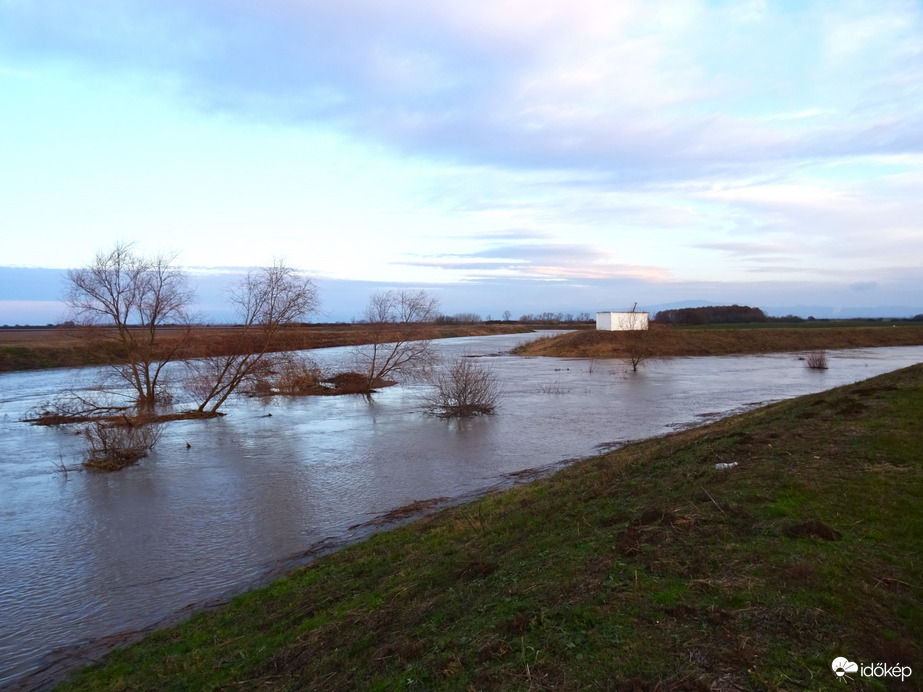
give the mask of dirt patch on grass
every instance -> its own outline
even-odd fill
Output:
[[[488,562],[481,560],[473,560],[457,571],[455,575],[457,579],[476,579],[485,577],[490,575],[497,571],[498,565],[494,563]]]
[[[825,523],[818,520],[810,520],[785,528],[783,533],[790,538],[804,538],[815,537],[830,541],[837,541],[842,538],[842,534]]]

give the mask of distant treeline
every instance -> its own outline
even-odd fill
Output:
[[[552,323],[592,323],[595,319],[595,315],[589,312],[574,313],[566,312],[546,312],[535,314],[523,314],[515,321],[509,311],[504,311],[500,319],[494,319],[489,315],[483,319],[479,313],[459,313],[452,315],[439,315],[434,319],[434,323],[442,325],[467,324],[475,324],[484,323],[491,324],[517,321],[524,324],[535,323],[547,324]]]
[[[759,308],[734,304],[729,306],[710,306],[665,310],[656,313],[653,319],[657,323],[679,326],[689,326],[714,324],[757,323],[765,322],[776,323],[828,322],[832,323],[843,322],[844,320],[811,317],[805,318],[790,314],[783,316],[768,316]],[[910,318],[853,318],[866,322],[912,322],[923,321],[923,313]]]
[[[748,306],[735,305],[726,306],[711,306],[665,310],[655,314],[654,321],[661,323],[680,326],[718,324],[766,322],[770,320],[761,309]]]

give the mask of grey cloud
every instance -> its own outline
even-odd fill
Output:
[[[484,276],[495,279],[498,271],[512,272],[522,277],[536,278],[542,276],[545,280],[578,281],[590,279],[611,279],[622,277],[649,280],[666,280],[670,273],[665,267],[628,264],[613,262],[609,254],[587,245],[569,244],[557,244],[537,245],[524,244],[520,245],[505,245],[465,254],[405,260],[400,265],[432,267],[449,270],[482,271]]]
[[[574,244],[570,245],[558,244],[523,244],[521,245],[506,245],[471,253],[470,257],[504,259],[532,263],[551,263],[564,265],[581,264],[587,264],[604,260],[607,254],[588,246]]]
[[[406,0],[385,5],[357,2],[338,3],[228,0],[117,2],[113,0],[91,0],[73,4],[17,3],[4,5],[0,33],[7,60],[81,59],[95,70],[124,70],[148,75],[152,84],[170,84],[197,107],[295,123],[306,121],[327,123],[414,154],[478,164],[606,171],[617,180],[697,178],[794,158],[923,150],[923,113],[905,85],[882,83],[906,106],[897,112],[887,98],[858,107],[844,120],[839,113],[796,130],[708,111],[708,95],[693,85],[674,95],[625,93],[622,99],[609,94],[601,101],[566,84],[559,94],[529,82],[555,37],[550,27],[499,39],[487,28],[477,31],[442,6]],[[919,58],[913,58],[903,81],[920,72]],[[671,114],[667,106],[681,110],[688,104],[697,115]]]

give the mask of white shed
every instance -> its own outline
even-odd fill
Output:
[[[647,330],[649,316],[647,312],[619,312],[608,311],[606,312],[596,312],[596,330],[614,331]]]

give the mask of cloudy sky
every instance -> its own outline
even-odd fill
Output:
[[[80,266],[117,241],[136,241],[143,250],[173,250],[206,288],[236,270],[281,258],[317,277],[327,317],[344,320],[359,313],[369,288],[403,285],[428,287],[441,297],[443,310],[490,313],[614,309],[696,301],[756,304],[771,311],[841,309],[923,312],[923,4],[917,0],[824,1],[572,0],[337,0],[0,0],[0,322],[52,321],[62,289],[54,269]]]

